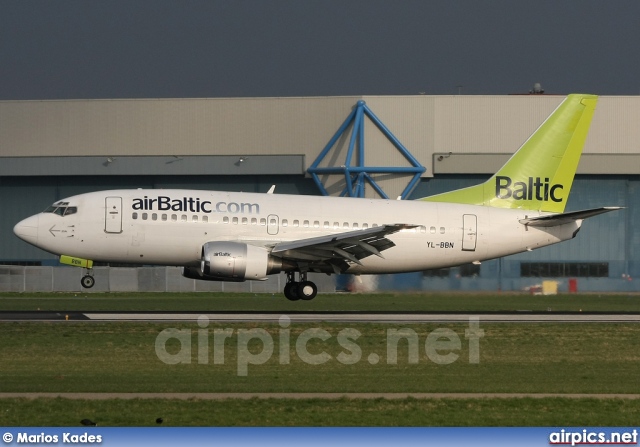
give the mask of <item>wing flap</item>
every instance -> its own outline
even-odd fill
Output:
[[[551,227],[565,224],[584,219],[605,213],[622,209],[624,207],[602,207],[593,209],[577,211],[573,212],[540,216],[532,217],[519,220],[520,223],[524,225],[542,227]]]
[[[342,271],[349,267],[346,261],[354,263],[361,264],[360,260],[369,256],[375,255],[383,258],[381,252],[396,245],[385,236],[407,229],[414,228],[416,225],[402,224],[393,224],[336,234],[287,242],[282,242],[275,245],[271,253],[289,260],[309,262],[324,262]]]

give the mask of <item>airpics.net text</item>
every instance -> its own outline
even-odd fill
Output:
[[[240,329],[228,328],[209,328],[209,318],[205,315],[198,317],[198,330],[171,328],[165,329],[158,334],[155,341],[155,351],[159,360],[168,365],[197,363],[205,366],[210,363],[210,353],[213,353],[212,364],[221,366],[226,362],[225,349],[236,349],[237,376],[248,376],[250,366],[266,364],[277,353],[277,363],[285,366],[291,363],[292,350],[302,362],[311,365],[320,365],[334,360],[344,365],[357,364],[363,360],[363,350],[358,342],[363,333],[353,328],[342,329],[334,335],[324,328],[309,328],[293,337],[291,331],[291,318],[285,315],[281,316],[278,321],[279,327],[275,334],[263,328]],[[388,328],[385,333],[386,347],[384,358],[389,365],[397,365],[400,357],[409,364],[418,364],[421,359],[440,365],[448,365],[460,360],[463,344],[460,334],[449,328],[438,328],[422,334],[412,328]],[[473,365],[480,363],[480,339],[485,336],[478,317],[470,317],[463,336],[468,345],[468,362]],[[383,358],[379,353],[369,352],[365,360],[372,365],[378,364]],[[333,355],[327,352],[328,344],[334,336],[340,351]],[[194,341],[196,345],[195,354],[192,349]],[[424,355],[420,355],[422,346]],[[421,336],[424,340],[421,347]]]

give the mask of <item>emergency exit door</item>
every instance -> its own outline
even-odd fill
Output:
[[[270,235],[277,235],[279,231],[279,216],[274,214],[270,214],[267,218],[267,233]]]

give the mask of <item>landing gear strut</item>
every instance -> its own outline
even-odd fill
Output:
[[[284,294],[286,298],[292,301],[301,300],[312,300],[317,294],[317,286],[312,282],[307,280],[307,272],[299,272],[299,281],[295,281],[295,272],[291,271],[287,273],[287,283],[284,288]]]
[[[81,284],[83,288],[91,288],[93,287],[95,283],[95,278],[94,280],[92,269],[88,268],[87,270],[86,268],[86,273],[81,279]]]

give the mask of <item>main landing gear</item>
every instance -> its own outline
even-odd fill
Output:
[[[284,294],[286,298],[292,301],[301,300],[312,300],[317,294],[317,287],[315,283],[307,280],[307,272],[300,272],[299,277],[300,281],[295,281],[295,272],[291,271],[287,273],[287,282],[284,288]]]
[[[81,284],[83,288],[87,288],[88,289],[93,287],[95,283],[95,280],[93,276],[93,273],[91,268],[87,268],[86,270],[86,274],[81,278]]]

